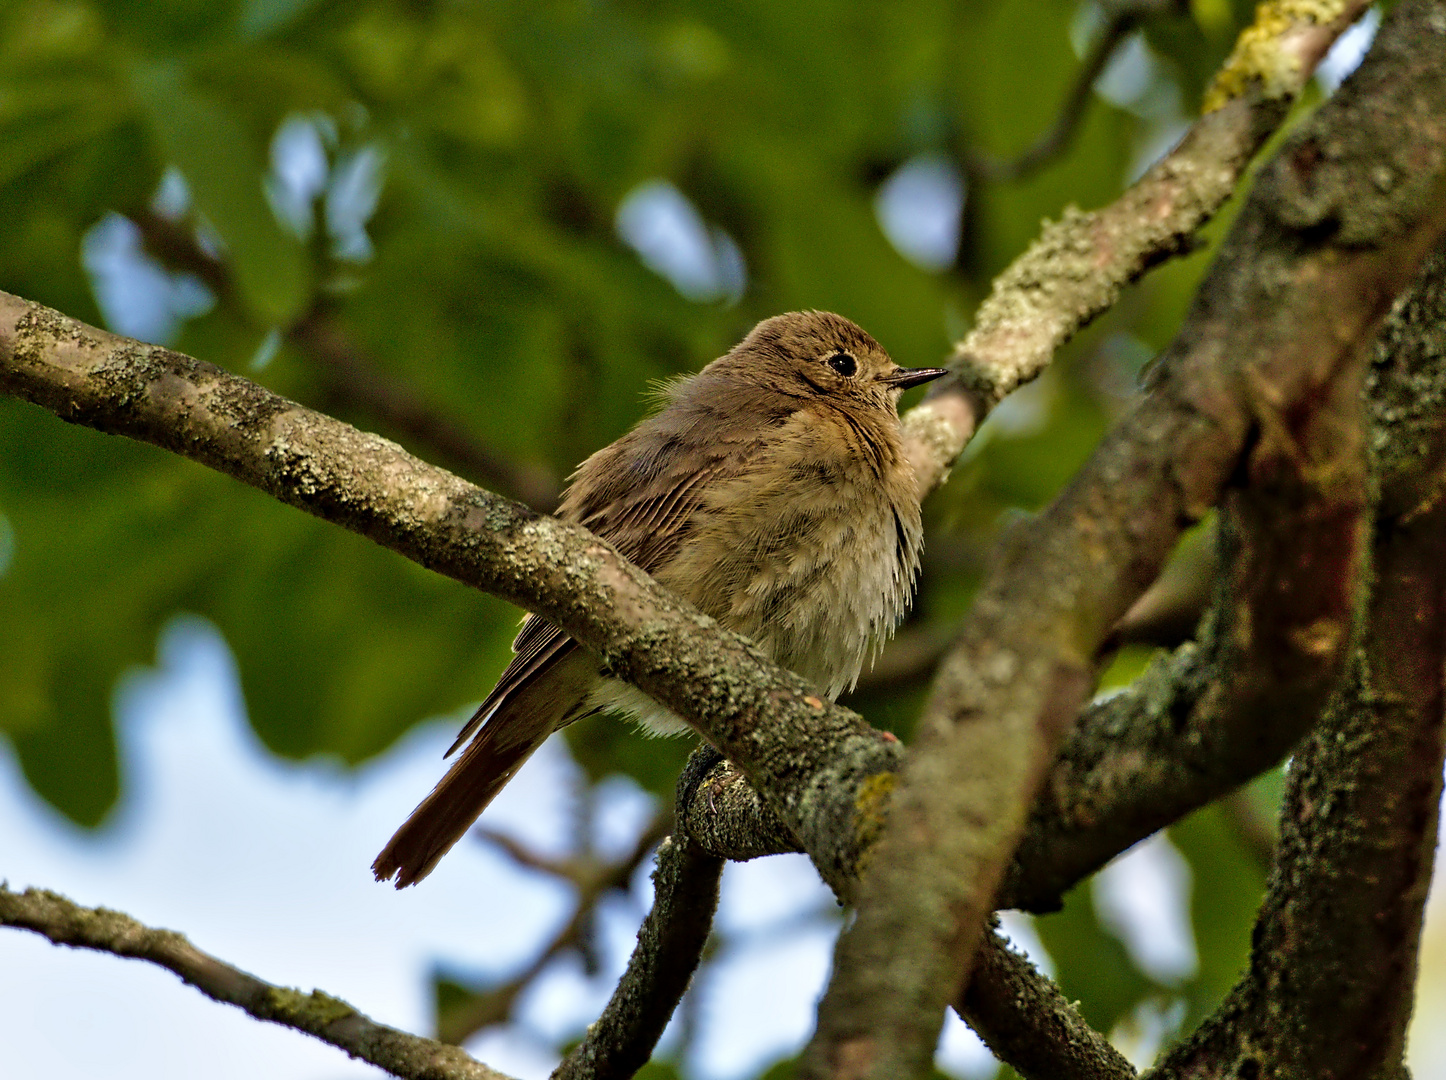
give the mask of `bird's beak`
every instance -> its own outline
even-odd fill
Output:
[[[882,381],[894,389],[904,390],[936,379],[949,373],[947,368],[898,368],[890,373],[881,377]]]

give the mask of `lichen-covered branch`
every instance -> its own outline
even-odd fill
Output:
[[[1375,582],[1367,631],[1350,675],[1319,728],[1293,758],[1276,870],[1259,919],[1250,973],[1195,1037],[1167,1056],[1153,1076],[1236,1075],[1241,1069],[1311,1077],[1403,1075],[1400,1056],[1410,1010],[1422,906],[1431,874],[1446,740],[1446,515],[1440,502],[1446,464],[1446,248],[1433,254],[1408,295],[1398,303],[1377,342],[1368,393],[1379,495]]]
[[[704,852],[684,833],[680,832],[660,845],[653,877],[654,902],[638,933],[638,941],[626,970],[600,1018],[590,1026],[586,1037],[552,1074],[554,1080],[626,1080],[646,1064],[700,962],[717,905],[723,860]],[[695,781],[689,770],[680,781],[679,792]]]
[[[1060,222],[1046,226],[1040,238],[1001,275],[976,316],[976,327],[956,346],[954,363],[962,380],[936,383],[928,399],[903,417],[907,444],[922,491],[939,485],[985,415],[1005,394],[1037,376],[1065,341],[1116,301],[1122,288],[1162,261],[1192,249],[1194,234],[1231,195],[1255,152],[1273,133],[1324,53],[1368,5],[1360,0],[1316,4],[1262,3],[1254,26],[1217,80],[1216,108],[1200,119],[1183,139],[1116,202],[1091,214],[1070,210]],[[800,849],[764,808],[761,833],[713,805],[694,824],[730,834],[707,848],[732,859]],[[764,804],[740,789],[735,795],[761,809]],[[747,783],[735,769],[730,784]]]
[[[1122,289],[1159,262],[1191,250],[1195,234],[1234,192],[1253,156],[1274,132],[1332,43],[1368,6],[1365,0],[1268,0],[1259,6],[1255,25],[1241,37],[1244,44],[1217,79],[1207,114],[1194,124],[1183,140],[1111,205],[1088,213],[1070,208],[994,281],[990,296],[978,310],[972,331],[956,345],[952,366],[959,378],[941,382],[904,420],[910,458],[925,492],[939,483],[987,413],[1012,390],[1036,377],[1071,336],[1116,302]]]
[[[1152,580],[1182,531],[1219,500],[1257,441],[1289,455],[1297,434],[1342,380],[1353,386],[1379,323],[1446,226],[1441,180],[1446,169],[1446,25],[1440,5],[1418,1],[1396,7],[1356,76],[1295,133],[1264,171],[1210,272],[1180,333],[1162,358],[1144,400],[1115,430],[1054,504],[1007,539],[998,568],[981,590],[954,651],[944,664],[890,807],[883,838],[867,859],[854,925],[843,934],[804,1075],[892,1077],[923,1075],[932,1057],[944,1006],[962,982],[1031,805],[1077,710],[1092,686],[1096,651],[1118,618]],[[1308,634],[1291,647],[1311,653],[1319,644]]]
[[[638,945],[602,1016],[590,1027],[587,1036],[552,1075],[557,1080],[626,1080],[648,1061],[700,961],[716,906],[723,861],[699,851],[685,836],[667,839],[658,851],[658,863],[653,876],[655,895],[653,906],[640,928]]]
[[[1133,1080],[1137,1073],[1127,1060],[1080,1015],[1055,984],[1036,969],[991,927],[986,932],[971,979],[955,1006],[996,1056],[1007,1062],[1023,1080]]]
[[[299,1030],[406,1080],[510,1080],[507,1076],[476,1061],[459,1048],[394,1029],[370,1020],[347,1003],[315,989],[309,994],[268,983],[195,948],[181,933],[150,928],[127,915],[102,908],[83,908],[57,893],[32,888],[17,894],[0,882],[0,925],[35,931],[54,943],[138,959],[166,968],[213,1000],[239,1007],[255,1018]]]
[[[1376,543],[1377,576],[1367,636],[1348,681],[1319,727],[1294,755],[1283,809],[1281,843],[1269,891],[1254,932],[1250,971],[1212,1018],[1150,1075],[1157,1079],[1245,1075],[1334,1078],[1400,1075],[1413,994],[1422,917],[1436,845],[1446,731],[1446,508],[1433,500],[1385,524]]]
[[[893,767],[888,741],[848,710],[827,701],[807,681],[775,665],[745,638],[728,632],[660,586],[592,534],[485,491],[410,455],[394,444],[281,398],[255,384],[179,353],[116,336],[9,294],[0,293],[0,390],[37,403],[69,421],[158,445],[248,483],[291,505],[363,535],[435,571],[548,617],[596,655],[611,674],[634,684],[699,727],[748,777],[810,854],[825,879],[842,892],[852,887],[860,844],[855,791],[863,779]]]
[[[679,788],[678,817],[680,830],[687,833],[703,850],[730,861],[742,861],[765,856],[803,850],[796,838],[768,807],[737,767],[709,747],[695,752],[687,769],[699,778],[693,783]],[[896,745],[896,762],[902,762],[902,749]]]

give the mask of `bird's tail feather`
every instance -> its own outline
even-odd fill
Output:
[[[500,704],[433,790],[399,828],[371,866],[378,881],[394,878],[399,889],[423,879],[449,849],[460,839],[521,766],[552,732],[576,718],[597,676],[593,662],[578,650],[555,665],[547,678],[534,680]]]

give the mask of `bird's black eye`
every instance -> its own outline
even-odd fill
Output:
[[[846,377],[851,377],[857,373],[857,363],[855,357],[845,351],[839,351],[829,356],[826,361],[831,368],[840,375]]]

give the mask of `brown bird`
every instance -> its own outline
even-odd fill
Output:
[[[903,454],[897,404],[903,390],[946,374],[945,368],[899,368],[871,336],[842,316],[820,312],[783,314],[759,323],[741,343],[697,373],[665,384],[660,409],[579,466],[556,513],[610,541],[623,555],[728,628],[749,637],[776,661],[814,682],[830,700],[854,685],[864,663],[892,632],[910,602],[922,541],[919,495],[911,467]],[[690,729],[685,721],[628,684],[601,676],[596,660],[559,629],[529,614],[513,646],[516,656],[447,753],[472,740],[436,787],[399,829],[372,865],[378,881],[395,877],[398,889],[424,878],[550,733],[604,708],[630,714],[651,734],[678,734]]]

